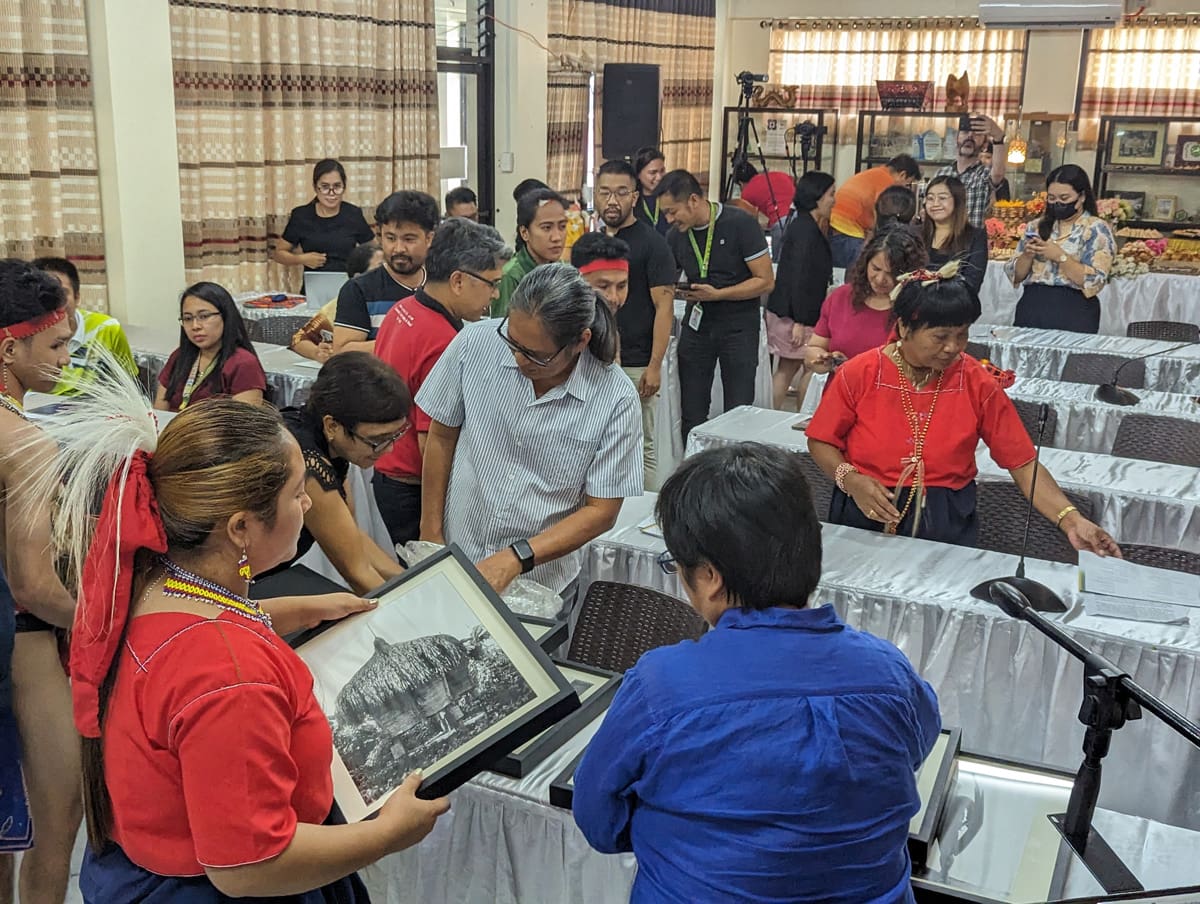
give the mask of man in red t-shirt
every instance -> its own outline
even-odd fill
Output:
[[[412,295],[396,302],[381,323],[375,341],[374,353],[398,372],[414,395],[465,321],[477,321],[487,314],[493,298],[497,297],[502,268],[513,252],[494,228],[460,218],[448,218],[436,231],[425,263],[427,282]],[[388,452],[376,462],[373,483],[376,500],[392,541],[398,545],[418,538],[420,531],[422,455],[431,419],[415,404],[410,416],[415,429],[403,435]]]

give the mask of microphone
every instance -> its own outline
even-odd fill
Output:
[[[1034,511],[1034,502],[1045,430],[1047,425],[1049,410],[1048,403],[1040,403],[1038,413],[1034,466],[1018,564],[1014,576],[987,580],[975,586],[970,592],[973,597],[985,602],[995,601],[993,590],[1000,585],[1007,586],[1010,590],[1015,588],[1021,592],[1026,605],[1040,612],[1062,613],[1067,611],[1067,607],[1051,589],[1040,583],[1025,577],[1027,548],[1029,539],[1029,530]]]
[[[997,605],[1008,616],[1018,619],[1024,619],[1031,604],[1027,597],[1011,584],[1003,580],[992,582],[989,592],[991,601]]]
[[[1136,405],[1140,401],[1139,397],[1129,390],[1119,387],[1118,382],[1121,372],[1131,363],[1166,354],[1196,344],[1193,342],[1185,342],[1168,348],[1125,360],[1118,366],[1109,382],[1100,385],[1096,392],[1096,398],[1107,403],[1124,406]]]

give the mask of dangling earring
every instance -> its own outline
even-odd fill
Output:
[[[238,563],[238,573],[241,579],[247,583],[252,583],[252,572],[249,563],[247,551],[244,547]]]

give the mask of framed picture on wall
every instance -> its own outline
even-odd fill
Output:
[[[1200,168],[1200,135],[1194,134],[1186,134],[1178,136],[1174,163],[1175,167]]]
[[[1178,198],[1175,196],[1156,196],[1154,200],[1153,217],[1156,220],[1170,221],[1174,220]]]
[[[1145,209],[1146,192],[1140,192],[1113,190],[1109,190],[1105,192],[1105,197],[1121,199],[1129,201],[1132,208],[1132,219],[1139,219],[1143,217]]]
[[[1109,149],[1109,163],[1119,165],[1161,166],[1164,160],[1166,132],[1166,123],[1119,122],[1114,124],[1111,145]]]

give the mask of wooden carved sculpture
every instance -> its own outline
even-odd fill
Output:
[[[967,113],[969,109],[970,82],[968,74],[965,72],[960,76],[949,75],[946,82],[946,96],[945,113]]]

